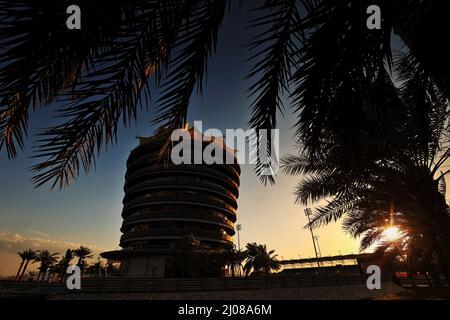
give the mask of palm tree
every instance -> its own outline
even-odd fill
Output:
[[[90,248],[82,246],[81,246],[77,249],[73,250],[74,255],[79,258],[78,259],[77,265],[80,267],[81,273],[82,274],[83,274],[86,261],[84,261],[88,258],[92,258],[92,254],[91,256],[92,251]]]
[[[446,28],[444,16],[448,10],[444,3],[436,1],[427,1],[410,0],[406,1],[396,1],[395,6],[395,13],[399,15],[395,18],[394,30],[401,38],[405,42],[409,49],[431,75],[438,85],[441,91],[445,93],[446,97],[450,97],[450,83],[449,74],[442,70],[450,70],[450,63],[447,57],[446,50],[442,48],[442,41],[445,37]],[[432,37],[426,36],[432,34]]]
[[[67,121],[46,130],[38,147],[42,161],[34,167],[36,185],[66,186],[79,175],[81,170],[88,171],[94,163],[97,149],[116,140],[118,123],[128,124],[137,117],[139,103],[147,104],[150,90],[149,79],[153,78],[161,91],[155,122],[170,129],[183,127],[186,121],[189,100],[194,90],[201,93],[209,55],[214,53],[221,23],[232,2],[227,0],[119,1],[107,6],[94,1],[87,2],[88,10],[82,10],[86,23],[78,32],[68,32],[63,27],[66,1],[23,1],[19,4],[11,0],[0,0],[1,37],[4,41],[0,51],[0,58],[4,65],[0,74],[0,148],[5,147],[9,157],[16,157],[18,149],[24,146],[30,111],[53,102],[64,103],[58,114]],[[293,106],[298,112],[298,138],[304,142],[306,150],[317,151],[323,147],[318,142],[330,131],[321,130],[333,123],[337,134],[353,137],[358,128],[346,124],[356,124],[371,96],[367,94],[378,80],[377,76],[384,68],[384,61],[391,62],[390,38],[393,30],[399,34],[415,56],[448,96],[448,80],[446,52],[442,47],[445,39],[445,13],[440,4],[422,0],[371,1],[367,0],[267,0],[253,8],[255,19],[250,23],[259,33],[250,43],[255,63],[249,74],[254,81],[249,90],[252,97],[250,125],[256,129],[275,129],[278,110],[283,110],[281,97],[292,87]],[[383,14],[382,30],[375,32],[364,27],[367,6],[379,4]],[[424,28],[433,32],[433,37],[421,37]],[[433,56],[427,54],[431,41]]]
[[[57,257],[58,253],[51,253],[47,250],[41,250],[37,252],[37,255],[34,261],[35,262],[40,262],[39,271],[38,276],[36,280],[37,282],[42,281],[44,280],[48,270],[57,261]],[[42,274],[42,279],[41,277]]]
[[[36,257],[36,252],[30,249],[26,250],[27,251],[22,252],[23,256],[21,254],[21,258],[24,259],[25,259],[25,264],[19,277],[18,278],[16,277],[17,282],[18,281],[22,281],[24,275],[27,269],[29,262],[34,260]]]
[[[373,114],[371,121],[383,121],[383,130],[372,136],[369,130],[360,132],[366,141],[360,143],[359,150],[362,154],[358,163],[350,163],[341,157],[341,150],[332,148],[315,155],[288,156],[282,161],[286,173],[305,175],[296,192],[298,201],[305,204],[327,198],[330,203],[317,209],[310,225],[317,227],[346,216],[345,229],[353,236],[367,235],[362,241],[362,249],[366,248],[381,236],[384,224],[383,219],[395,218],[409,230],[410,242],[414,239],[413,232],[426,237],[429,241],[429,251],[437,250],[442,268],[447,278],[450,279],[450,251],[448,247],[450,230],[449,208],[445,200],[445,177],[448,173],[444,165],[450,154],[450,140],[446,130],[449,117],[447,102],[426,72],[417,64],[413,64],[410,57],[402,57],[397,64],[401,67],[399,73],[403,85],[398,89],[390,82],[386,81],[383,90],[386,94],[382,98],[391,103],[393,107],[388,116]],[[366,120],[365,124],[371,129],[370,122]]]
[[[348,233],[354,237],[361,237],[361,250],[367,249],[377,243],[374,253],[374,258],[381,262],[380,266],[383,270],[388,271],[394,278],[395,274],[394,265],[398,260],[404,265],[411,274],[417,272],[430,273],[437,279],[440,277],[433,262],[436,252],[435,240],[431,237],[432,231],[429,222],[425,219],[413,218],[407,215],[397,211],[392,212],[369,210],[367,208],[359,207],[354,209],[344,218],[343,227]],[[389,231],[393,228],[399,233],[389,238]]]
[[[87,274],[89,274],[91,278],[94,277],[101,277],[101,271],[104,267],[100,259],[98,261],[90,265],[86,268]]]
[[[108,262],[106,268],[105,272],[107,277],[111,277],[117,274],[119,274],[120,270],[118,266],[117,266],[112,263]]]
[[[15,277],[15,281],[17,281],[18,278],[24,264],[26,260],[26,251],[21,251],[23,252],[17,252],[17,253],[20,257],[21,258],[21,262],[19,268]]]
[[[69,249],[67,249],[65,255],[62,257],[61,258],[57,265],[58,267],[57,273],[59,276],[60,282],[63,282],[66,276],[67,269],[69,266],[71,261],[74,257],[74,255],[73,250]]]
[[[210,261],[209,256],[210,250],[201,243],[193,234],[190,234],[185,236],[179,241],[178,246],[178,253],[175,258],[176,274],[178,270],[179,276],[184,277],[198,277],[205,274],[208,270],[210,265]]]
[[[298,138],[304,151],[314,154],[324,149],[340,147],[341,153],[358,163],[358,143],[365,138],[360,133],[371,109],[388,110],[392,101],[384,101],[382,93],[378,91],[385,80],[385,68],[392,69],[395,65],[391,46],[393,31],[397,32],[408,46],[410,54],[430,76],[444,94],[449,97],[448,80],[449,74],[443,71],[449,63],[440,49],[438,54],[431,54],[430,48],[425,42],[433,42],[433,48],[442,47],[444,28],[444,22],[438,19],[443,13],[441,5],[425,0],[390,1],[322,0],[311,5],[299,28],[307,34],[303,39],[297,62],[298,67],[293,68],[292,89],[293,106],[298,116],[296,124]],[[374,4],[380,6],[383,18],[382,29],[374,32],[365,27],[366,11],[367,7]],[[430,40],[424,30],[428,30],[437,37]],[[440,24],[442,28],[433,28]],[[339,143],[348,140],[347,144]]]
[[[235,247],[231,247],[226,249],[221,252],[222,259],[226,265],[228,265],[231,271],[232,275],[232,277],[235,277],[236,270],[240,270],[242,266],[242,262],[245,258],[245,253],[242,251],[236,250],[236,248]]]
[[[60,277],[61,275],[61,267],[59,263],[59,262],[55,264],[51,264],[48,268],[48,277],[47,281],[49,282],[53,282],[53,280],[56,276]]]
[[[261,245],[254,243],[247,244],[245,253],[247,257],[243,268],[246,275],[249,275],[252,271],[256,274],[263,273],[266,278],[272,270],[277,270],[280,268],[280,264],[277,259],[277,255],[274,254],[275,250],[267,251],[266,245]]]
[[[40,141],[40,149],[49,151],[54,148],[54,152],[40,154],[45,160],[33,168],[37,174],[34,180],[38,186],[49,181],[54,186],[66,187],[83,170],[87,171],[92,166],[95,155],[93,151],[103,143],[100,139],[109,144],[114,142],[119,122],[130,123],[137,117],[138,106],[147,104],[150,91],[149,79],[153,77],[163,92],[158,119],[176,129],[186,121],[188,101],[195,88],[200,88],[206,69],[206,61],[215,48],[219,28],[228,4],[227,0],[128,1],[119,1],[107,6],[95,1],[85,2],[89,9],[83,10],[83,17],[86,23],[78,33],[69,32],[63,27],[66,17],[60,13],[66,12],[67,1],[39,2],[26,0],[19,5],[13,1],[0,0],[0,25],[2,44],[0,55],[2,66],[0,73],[0,148],[5,147],[9,157],[16,157],[18,148],[23,148],[28,122],[28,113],[36,107],[47,105],[53,102],[66,104],[60,111],[66,122],[46,131],[47,138]],[[51,143],[43,142],[48,138],[52,139]]]

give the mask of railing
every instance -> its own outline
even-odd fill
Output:
[[[216,197],[210,196],[209,195],[192,193],[193,194],[181,193],[176,193],[170,194],[170,190],[167,195],[150,194],[149,196],[144,196],[138,197],[128,202],[127,202],[126,206],[130,205],[139,204],[143,202],[152,201],[165,201],[169,203],[175,200],[191,202],[193,201],[194,204],[199,204],[204,203],[213,205],[221,207],[222,206],[230,211],[234,212],[236,209],[223,200]]]
[[[217,184],[211,183],[204,181],[197,181],[193,180],[189,181],[180,177],[162,178],[153,179],[136,184],[129,188],[126,193],[124,200],[124,202],[128,202],[130,199],[138,197],[140,193],[144,193],[152,190],[161,191],[163,190],[171,192],[178,191],[191,191],[195,190],[208,195],[212,195],[215,197],[220,198],[227,203],[237,209],[237,198],[231,191]]]
[[[132,241],[145,240],[149,240],[157,238],[162,238],[160,239],[169,238],[179,238],[188,235],[192,233],[196,237],[200,239],[203,238],[210,241],[227,241],[232,242],[232,237],[228,235],[222,233],[218,231],[197,230],[173,229],[168,228],[166,229],[159,229],[139,230],[129,232],[121,236],[121,243]]]
[[[234,231],[234,223],[230,220],[214,216],[211,214],[204,213],[178,212],[157,212],[155,213],[141,214],[125,217],[123,225],[126,226],[138,223],[156,221],[192,221],[213,224],[221,224],[230,228]]]
[[[123,293],[127,292],[142,293],[185,292],[212,291],[255,290],[275,288],[318,287],[361,285],[365,283],[365,276],[356,275],[323,275],[293,276],[282,276],[230,278],[118,278],[103,278],[97,279],[87,278],[83,278],[81,282],[81,291],[74,290],[74,293],[97,292],[111,293],[118,292]],[[11,283],[6,284],[0,283],[0,287],[5,286],[15,290],[35,288],[47,288],[43,291],[53,292],[63,290],[68,291],[62,284]]]
[[[236,210],[232,207],[223,201],[218,199],[213,200],[198,196],[194,195],[190,196],[181,195],[173,196],[161,196],[157,196],[149,197],[140,197],[128,202],[124,205],[123,212],[127,212],[137,207],[144,206],[152,205],[177,204],[190,204],[201,207],[205,207],[217,209],[217,210],[235,215]]]
[[[239,185],[233,179],[222,173],[212,169],[205,167],[200,168],[196,168],[193,164],[192,166],[173,166],[168,169],[164,169],[164,167],[154,167],[142,168],[137,172],[130,174],[126,174],[126,185],[130,184],[132,185],[149,179],[143,177],[147,175],[156,176],[161,176],[178,175],[185,174],[186,176],[190,176],[202,178],[205,178],[209,180],[214,180],[217,184],[221,185],[225,185],[232,190],[239,191]],[[140,182],[136,182],[136,180],[140,180]]]
[[[132,172],[137,171],[141,168],[146,166],[153,167],[159,167],[151,159],[148,155],[144,155],[130,161],[127,165],[127,172]],[[209,168],[217,170],[222,173],[233,178],[234,179],[239,180],[240,173],[240,169],[239,165],[228,165],[224,164],[220,165],[205,165],[203,166],[208,166]]]

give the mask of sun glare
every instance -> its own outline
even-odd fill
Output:
[[[401,231],[398,227],[394,226],[393,226],[386,228],[382,234],[384,240],[387,241],[392,242],[397,240],[402,236],[402,232]]]

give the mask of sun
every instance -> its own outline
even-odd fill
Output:
[[[383,231],[382,236],[385,241],[393,242],[397,240],[402,237],[403,233],[402,232],[398,227],[394,226],[389,226],[391,227],[388,227]]]

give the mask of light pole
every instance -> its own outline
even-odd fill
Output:
[[[308,217],[308,223],[310,231],[313,244],[316,257],[318,267],[320,270],[320,265],[319,260],[318,251],[317,251],[315,239],[313,231],[311,224],[310,215],[312,214],[312,210],[310,208],[306,208],[304,211],[306,216]]]
[[[314,239],[315,239],[318,251],[318,256],[321,257],[322,257],[321,252],[320,246],[319,243],[319,235],[314,235]]]
[[[236,227],[237,232],[238,236],[238,251],[240,251],[240,236],[241,224],[237,224]]]

